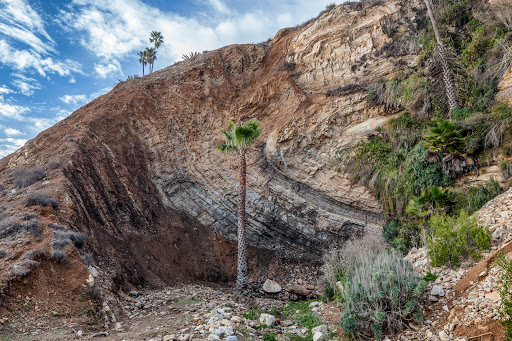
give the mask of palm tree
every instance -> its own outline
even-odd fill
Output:
[[[150,69],[150,73],[153,72],[153,68],[154,62],[156,59],[156,52],[155,48],[151,48],[147,47],[145,51],[147,58],[147,62],[149,65]]]
[[[455,91],[453,83],[453,76],[450,68],[448,62],[448,54],[446,49],[441,39],[440,33],[437,24],[434,14],[431,0],[424,0],[427,7],[427,10],[432,24],[436,39],[437,43],[437,50],[443,72],[443,78],[450,111],[454,109],[459,108],[457,101],[457,97]]]
[[[154,44],[155,49],[157,49],[162,45],[164,41],[164,38],[161,33],[162,32],[152,31],[150,35],[150,37],[149,41]]]
[[[147,55],[147,50],[143,50],[145,51],[139,51],[138,55],[139,57],[139,63],[141,63],[143,68],[143,75],[144,77],[144,72],[145,64],[146,66],[148,62]]]
[[[247,269],[247,255],[246,232],[246,219],[245,215],[246,195],[246,151],[254,144],[261,133],[259,129],[260,122],[254,119],[252,119],[239,126],[230,121],[231,130],[220,130],[224,135],[227,143],[218,145],[217,150],[221,152],[238,152],[239,160],[239,175],[238,198],[238,251],[237,274],[236,286],[240,294],[246,292],[248,284]]]
[[[163,44],[164,40],[164,38],[161,33],[162,32],[152,31],[150,35],[149,41],[152,43],[154,43],[154,52],[152,60],[151,64],[150,62],[151,68],[151,73],[153,70],[154,62],[156,59],[156,53],[159,47]]]

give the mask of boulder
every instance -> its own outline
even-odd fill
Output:
[[[275,317],[274,316],[269,314],[263,313],[262,315],[261,313],[259,320],[261,324],[264,324],[270,327],[274,325],[275,321]]]
[[[264,292],[268,293],[272,293],[272,294],[281,292],[282,289],[280,285],[275,281],[268,279],[264,282],[264,283],[262,288]]]

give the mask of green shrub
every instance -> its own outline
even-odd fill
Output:
[[[411,264],[403,259],[401,255],[397,253],[383,252],[368,259],[353,270],[348,277],[343,295],[344,303],[344,311],[340,323],[347,336],[352,337],[372,336],[377,339],[382,339],[384,330],[389,333],[396,333],[402,330],[404,324],[412,318],[418,321],[422,320],[422,313],[418,298],[426,288],[426,282],[416,275]]]
[[[425,141],[425,146],[432,152],[438,153],[442,156],[447,155],[453,155],[455,156],[464,154],[464,151],[466,143],[460,131],[452,121],[448,120],[438,120],[434,122],[434,126],[430,128],[429,133],[424,137]]]
[[[447,264],[455,268],[460,266],[461,260],[471,258],[478,260],[482,251],[490,248],[490,236],[488,228],[479,224],[476,216],[469,216],[466,211],[461,210],[460,215],[453,217],[448,216],[444,213],[430,216],[429,224],[431,229],[427,238],[427,245],[432,266],[436,267]]]
[[[438,275],[433,273],[429,271],[428,271],[426,275],[424,276],[424,280],[428,282],[434,281],[440,276]]]
[[[500,295],[502,303],[498,311],[501,317],[500,323],[505,327],[505,335],[508,341],[512,339],[512,260],[507,260],[501,252],[496,259],[497,264],[501,268],[502,272],[500,276],[499,281],[501,285],[500,291]]]
[[[453,199],[454,193],[448,189],[442,189],[441,187],[433,186],[428,189],[424,190],[420,197],[412,197],[408,205],[406,212],[409,214],[416,216],[423,216],[421,217],[429,216],[434,213],[442,211],[447,209],[456,202]]]
[[[256,320],[259,316],[260,315],[259,312],[256,311],[251,309],[251,310],[247,311],[249,312],[243,314],[243,317],[249,320]]]
[[[481,208],[488,202],[494,198],[501,193],[501,189],[499,184],[493,177],[484,185],[479,185],[475,187],[470,187],[456,194],[457,198],[456,212],[462,210],[462,209],[471,214],[477,211]]]
[[[463,120],[470,117],[474,112],[475,111],[471,108],[465,107],[463,108],[456,108],[452,110],[452,117],[456,120],[458,121]]]
[[[383,227],[383,234],[384,238],[388,244],[392,244],[394,240],[398,237],[399,237],[400,227],[400,221],[397,219],[393,219],[393,220],[386,222]]]
[[[276,341],[277,339],[276,335],[272,333],[264,333],[263,335],[263,339],[266,341]]]

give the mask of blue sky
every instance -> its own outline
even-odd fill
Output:
[[[6,156],[21,147],[24,143],[93,99],[109,91],[120,80],[125,80],[128,75],[142,74],[142,68],[138,61],[137,52],[151,45],[149,41],[150,31],[161,31],[165,42],[159,49],[154,69],[158,70],[180,60],[182,55],[194,51],[212,50],[232,43],[257,43],[272,37],[281,28],[297,25],[315,16],[334,0],[237,0],[190,0],[186,1],[162,0],[75,0],[71,1],[49,0],[0,0],[0,157]]]

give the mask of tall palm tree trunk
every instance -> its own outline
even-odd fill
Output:
[[[438,47],[440,58],[441,65],[443,70],[443,78],[445,86],[445,89],[450,109],[450,111],[454,109],[459,107],[457,101],[457,97],[454,88],[452,74],[451,70],[448,64],[447,55],[447,51],[442,41],[435,17],[433,12],[431,0],[424,0],[427,7],[427,9],[434,31]]]
[[[142,64],[143,68],[143,77],[144,75],[144,64]]]
[[[246,200],[246,162],[245,149],[241,148],[239,151],[239,176],[238,199],[238,251],[237,274],[237,280],[236,284],[239,291],[242,292],[246,290],[248,285],[247,270],[247,255],[246,232],[246,218],[245,214]]]

